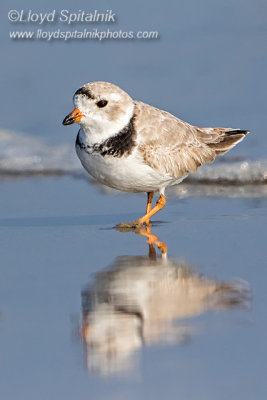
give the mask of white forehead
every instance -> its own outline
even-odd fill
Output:
[[[88,99],[86,96],[82,95],[75,95],[73,99],[74,106],[80,109],[84,108],[88,106],[88,102],[92,102],[95,100]]]

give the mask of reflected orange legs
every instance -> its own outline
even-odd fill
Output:
[[[153,245],[156,245],[160,251],[161,251],[162,255],[167,254],[167,246],[165,242],[160,241],[158,237],[155,235],[151,233],[151,231],[150,227],[147,226],[145,229],[143,228],[138,229],[135,233],[140,234],[138,235],[146,236],[148,240],[150,258],[155,258],[155,254],[153,250]]]

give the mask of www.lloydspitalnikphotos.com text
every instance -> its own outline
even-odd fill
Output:
[[[62,40],[66,41],[73,40],[98,40],[100,41],[113,39],[118,40],[122,39],[127,40],[141,39],[150,40],[160,39],[158,30],[137,30],[139,31],[117,29],[111,30],[110,28],[102,29],[93,28],[88,30],[88,28],[68,30],[59,28],[51,30],[45,29],[48,25],[53,25],[60,24],[66,27],[72,25],[73,27],[81,24],[93,27],[93,25],[99,24],[103,25],[111,25],[115,26],[117,22],[117,13],[110,9],[103,12],[98,10],[85,11],[80,9],[76,12],[65,10],[54,10],[43,12],[37,12],[33,10],[21,10],[9,10],[8,14],[8,18],[12,25],[15,24],[18,30],[10,31],[8,36],[13,40],[38,40],[47,41]],[[42,28],[35,29],[42,24]],[[29,30],[23,29],[26,25]]]

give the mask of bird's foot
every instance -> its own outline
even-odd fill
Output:
[[[144,227],[144,225],[147,225],[147,223],[142,221],[140,221],[140,219],[127,223],[121,223],[115,226],[115,229],[120,230],[118,231],[124,232],[138,230]],[[149,225],[149,220],[148,223]]]

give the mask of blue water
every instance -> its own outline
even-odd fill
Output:
[[[169,399],[177,396],[224,399],[228,397],[265,399],[266,390],[266,355],[265,334],[267,323],[265,308],[266,300],[266,254],[265,250],[266,200],[216,199],[189,199],[181,201],[171,198],[168,205],[158,218],[161,222],[152,227],[152,232],[167,243],[170,260],[182,259],[205,277],[219,281],[232,281],[238,277],[252,289],[252,298],[244,309],[240,308],[216,311],[181,320],[178,324],[193,326],[193,331],[185,342],[175,341],[168,345],[163,341],[141,347],[130,356],[138,358],[135,365],[128,371],[103,376],[99,371],[86,370],[87,352],[79,337],[82,310],[81,301],[81,292],[87,284],[94,281],[92,274],[98,274],[122,255],[147,257],[148,249],[145,238],[131,233],[121,233],[110,228],[120,221],[134,219],[144,207],[144,195],[107,195],[85,183],[68,178],[40,179],[1,182],[2,202],[0,219],[1,249],[1,310],[0,333],[1,337],[0,376],[1,398],[10,399],[21,397],[32,399],[37,398],[110,398],[110,392],[114,398],[160,398],[165,394]]]
[[[266,153],[266,95],[267,91],[265,75],[267,56],[264,50],[266,41],[266,3],[259,0],[253,1],[234,0],[218,1],[207,0],[203,2],[182,0],[175,4],[157,1],[136,2],[109,1],[95,2],[79,1],[77,5],[68,0],[38,2],[27,0],[23,5],[18,1],[2,5],[1,44],[3,53],[0,80],[4,110],[1,121],[1,127],[45,137],[50,141],[61,143],[65,142],[72,143],[74,138],[73,128],[61,127],[61,121],[72,108],[72,94],[84,83],[96,80],[105,80],[117,84],[130,93],[132,97],[169,111],[193,124],[201,126],[228,126],[251,130],[254,134],[236,152],[252,158],[264,157]],[[76,40],[65,42],[61,40],[50,42],[37,40],[31,41],[12,41],[9,37],[9,31],[39,29],[37,25],[12,23],[8,21],[7,13],[10,8],[20,10],[46,11],[67,9],[71,12],[112,9],[117,15],[117,22],[103,27],[115,30],[157,30],[161,36],[158,40],[108,41],[104,42]],[[66,25],[58,22],[40,27],[45,30],[69,29]],[[70,29],[99,28],[104,26],[73,24]]]
[[[90,352],[79,336],[82,319],[82,292],[88,284],[94,285],[99,274],[111,268],[118,256],[142,256],[149,263],[147,237],[110,229],[118,223],[135,219],[144,212],[146,195],[110,193],[90,184],[86,180],[64,177],[8,179],[1,179],[0,237],[1,249],[0,282],[0,397],[5,400],[24,399],[148,399],[175,398],[266,400],[266,327],[266,259],[266,198],[261,191],[235,197],[201,197],[181,199],[173,193],[168,196],[167,205],[156,217],[151,231],[167,244],[169,261],[181,260],[198,274],[215,282],[232,282],[238,279],[250,290],[246,306],[223,309],[204,309],[200,314],[174,321],[177,327],[186,327],[186,340],[159,340],[143,343],[131,354],[133,366],[105,374],[87,367]],[[193,124],[205,126],[229,126],[251,130],[252,134],[230,153],[234,156],[255,160],[266,158],[266,35],[266,3],[259,1],[181,1],[175,4],[156,1],[126,3],[118,1],[87,2],[81,1],[76,5],[68,0],[39,2],[27,0],[23,5],[18,1],[1,5],[1,38],[2,54],[0,79],[2,116],[0,128],[28,134],[44,141],[48,144],[73,145],[77,127],[64,128],[61,123],[66,114],[72,110],[72,94],[83,83],[94,80],[106,80],[116,83],[136,98],[167,110]],[[114,9],[119,19],[111,29],[138,30],[159,30],[160,39],[153,41],[70,42],[12,41],[8,36],[9,30],[32,29],[36,26],[12,24],[7,19],[8,9],[49,11],[55,8],[73,10]],[[48,30],[62,28],[59,24],[41,26]],[[77,24],[70,29],[85,28]]]

